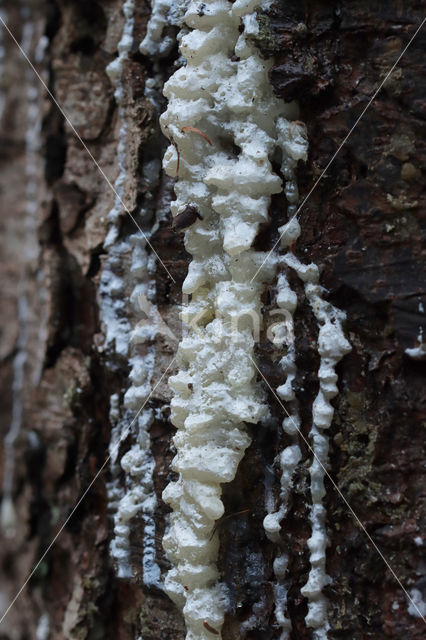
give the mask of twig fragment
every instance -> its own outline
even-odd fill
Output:
[[[208,136],[205,134],[200,130],[194,127],[188,126],[184,126],[183,128],[182,126],[181,132],[183,133],[186,131],[190,131],[196,133],[200,135],[212,146],[212,143]]]

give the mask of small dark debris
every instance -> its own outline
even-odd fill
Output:
[[[181,231],[191,226],[195,222],[197,218],[201,220],[203,219],[197,208],[193,205],[188,205],[183,211],[177,214],[174,218],[172,222],[171,229],[175,232]]]

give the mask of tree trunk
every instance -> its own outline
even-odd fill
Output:
[[[22,585],[26,585],[0,624],[1,639],[61,639],[180,640],[186,636],[182,613],[164,592],[163,579],[171,564],[161,545],[172,511],[160,496],[168,484],[176,478],[168,377],[179,370],[174,356],[181,334],[182,287],[191,259],[184,246],[183,234],[171,228],[170,206],[176,181],[160,168],[168,143],[160,131],[159,116],[167,107],[162,85],[182,65],[177,38],[186,3],[174,3],[157,37],[140,49],[151,14],[150,2],[114,0],[2,0],[1,15],[62,108],[58,109],[4,27],[0,29],[1,205],[2,329],[0,333],[2,526],[0,609],[5,612]],[[424,41],[418,34],[325,174],[321,173],[422,20],[421,4],[412,0],[340,2],[287,0],[258,11],[251,41],[272,65],[269,76],[274,93],[282,102],[299,104],[296,127],[306,124],[309,156],[297,166],[300,212],[301,234],[289,251],[304,264],[318,265],[324,305],[346,313],[343,329],[352,349],[337,366],[339,392],[334,399],[324,496],[328,581],[320,596],[303,597],[313,561],[308,543],[312,533],[312,410],[322,384],[319,379],[321,325],[298,270],[279,264],[298,300],[294,314],[295,370],[292,402],[281,401],[275,390],[285,382],[280,348],[263,329],[254,351],[258,369],[256,386],[268,408],[267,420],[245,426],[251,441],[232,481],[223,485],[224,514],[211,532],[220,542],[217,566],[228,597],[223,639],[423,638],[422,515],[422,428],[425,419],[423,334],[425,295],[421,283],[424,227],[422,179],[425,102],[421,84]],[[273,195],[268,220],[261,225],[254,244],[256,251],[278,250],[279,227],[288,221],[290,201],[282,191]],[[279,536],[265,533],[264,518],[282,505],[280,454],[296,443],[302,453],[289,480]],[[262,287],[262,314],[271,326],[277,303],[277,276]],[[325,598],[329,630],[322,631],[307,625],[308,606]],[[280,425],[297,404],[301,433],[290,436]],[[137,445],[144,455],[138,471],[132,470],[130,453]],[[121,516],[125,496],[140,502]],[[206,637],[218,637],[218,631],[206,622]],[[279,162],[272,160],[274,172],[283,178]],[[134,418],[149,392],[149,398],[138,420]],[[280,600],[288,625],[279,620]],[[280,574],[276,558],[288,563]],[[200,129],[188,133],[201,142]]]

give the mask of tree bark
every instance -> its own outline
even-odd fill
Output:
[[[161,589],[150,581],[144,560],[148,522],[143,512],[130,519],[130,577],[120,577],[109,547],[114,536],[109,488],[124,491],[128,481],[118,462],[135,440],[134,430],[121,442],[117,460],[105,464],[112,435],[132,423],[133,413],[124,407],[130,364],[118,347],[122,327],[109,339],[107,322],[139,323],[144,316],[130,301],[136,283],[131,268],[135,224],[124,211],[118,220],[116,245],[105,246],[114,196],[110,187],[119,175],[120,112],[106,68],[116,57],[124,21],[121,0],[3,0],[1,14],[83,140],[84,148],[3,27],[0,33],[0,137],[1,265],[2,271],[0,355],[1,403],[0,476],[3,480],[0,609],[5,611],[30,574],[31,578],[0,625],[0,639],[61,639],[180,640],[186,636],[182,615]],[[257,17],[261,28],[256,43],[265,58],[275,57],[270,78],[276,96],[285,101],[297,100],[308,131],[309,159],[297,167],[300,201],[309,196],[300,213],[302,233],[293,250],[300,260],[318,264],[327,301],[346,312],[345,333],[353,348],[337,367],[339,392],[330,433],[330,474],[353,511],[326,478],[327,572],[332,580],[326,588],[331,639],[422,638],[425,624],[355,518],[355,513],[415,603],[421,610],[424,501],[422,439],[425,411],[423,384],[422,327],[426,299],[421,279],[424,255],[424,147],[423,34],[416,37],[326,172],[321,173],[422,20],[421,4],[413,0],[339,2],[290,0],[274,3]],[[122,70],[126,176],[121,198],[174,278],[174,283],[158,262],[151,275],[157,308],[175,336],[160,334],[155,338],[155,368],[149,405],[155,416],[149,431],[155,470],[155,560],[163,575],[170,566],[161,544],[170,511],[160,495],[175,474],[172,470],[174,428],[170,422],[168,375],[177,370],[173,358],[180,332],[178,314],[189,258],[183,246],[183,235],[172,230],[170,212],[174,182],[161,171],[153,182],[149,167],[158,167],[168,142],[160,134],[158,117],[167,106],[160,87],[180,64],[174,21],[165,28],[172,44],[162,57],[152,58],[138,51],[152,11],[148,2],[136,1],[130,49]],[[266,485],[278,501],[280,474],[275,459],[289,442],[280,425],[285,416],[273,393],[259,376],[272,415],[267,425],[246,426],[253,441],[239,466],[236,479],[224,487],[225,516],[217,523],[220,540],[219,570],[230,593],[230,606],[222,633],[225,640],[281,638],[273,608],[273,561],[278,549],[264,533]],[[286,579],[292,640],[314,638],[305,621],[307,603],[300,593],[309,573],[309,448],[301,441],[303,460],[298,467],[279,546],[290,557]],[[297,366],[295,389],[300,408],[302,433],[309,438],[313,400],[318,392],[317,326],[298,280],[291,277],[300,302],[295,315]],[[256,249],[268,251],[276,242],[288,208],[283,193],[272,197],[269,220],[256,237]],[[256,352],[260,370],[274,390],[283,382],[278,355],[263,335]],[[265,286],[263,298],[265,316],[274,308],[277,283]],[[121,281],[118,292],[105,291],[107,279]],[[78,502],[99,470],[103,469],[82,501]],[[118,400],[118,414],[112,414],[112,397]],[[144,345],[132,348],[146,356]]]

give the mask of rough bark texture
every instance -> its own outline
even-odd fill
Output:
[[[5,51],[0,89],[6,98],[1,120],[0,191],[1,211],[2,327],[0,337],[0,378],[3,390],[0,406],[0,476],[4,475],[10,455],[5,439],[21,396],[23,416],[15,443],[12,492],[16,520],[6,519],[0,551],[1,574],[0,609],[5,609],[108,455],[110,433],[109,404],[112,393],[122,396],[128,387],[128,362],[103,348],[105,330],[100,319],[98,286],[105,257],[106,215],[114,202],[111,190],[54,105],[48,99],[7,33],[1,32]],[[338,367],[340,392],[331,431],[330,473],[407,590],[422,590],[421,516],[424,511],[422,433],[425,417],[423,385],[424,362],[410,358],[404,350],[416,346],[426,300],[421,283],[424,229],[423,200],[425,100],[421,82],[425,40],[420,33],[309,199],[299,216],[303,232],[294,251],[302,258],[318,263],[329,300],[347,313],[346,332],[353,349]],[[421,3],[411,0],[327,2],[327,0],[276,2],[262,18],[258,44],[264,55],[276,57],[270,79],[277,95],[285,100],[298,99],[309,134],[309,162],[297,172],[303,199],[422,19]],[[180,615],[164,593],[145,586],[141,560],[142,516],[134,518],[131,535],[133,580],[117,579],[109,553],[112,525],[107,510],[108,465],[82,502],[0,626],[1,639],[183,639],[184,629]],[[47,37],[46,48],[36,65],[110,181],[116,179],[117,110],[105,66],[115,58],[123,21],[120,0],[3,1],[9,26],[22,44],[26,22],[34,29],[26,43],[33,60],[42,34]],[[224,638],[279,638],[272,609],[272,561],[277,548],[263,534],[265,481],[280,482],[273,461],[286,442],[280,428],[282,410],[271,395],[271,426],[250,428],[253,439],[234,482],[224,488],[226,518],[220,524],[220,569],[230,590],[232,606],[224,628]],[[405,595],[328,481],[326,501],[330,542],[328,560],[331,639],[424,638],[424,622],[409,609]],[[129,170],[124,203],[135,213],[146,195],[141,166],[164,151],[155,134],[156,113],[142,91],[153,62],[138,52],[150,13],[149,2],[136,2],[133,48],[124,72],[127,110],[132,125],[128,137]],[[290,565],[289,606],[294,639],[307,640],[312,636],[305,626],[306,600],[299,595],[309,570],[308,472],[309,452],[307,448],[283,528]],[[173,428],[168,421],[169,390],[163,381],[149,402],[160,409],[150,432],[156,466],[157,524],[157,560],[163,571],[169,566],[160,545],[168,510],[160,495],[170,478]],[[173,284],[159,265],[156,270],[157,304],[163,316],[178,327],[176,310],[188,261],[180,235],[172,232],[164,218],[151,241],[176,280]],[[299,305],[296,315],[298,366],[297,394],[302,410],[303,432],[308,435],[312,402],[317,392],[316,324],[307,304]],[[270,248],[285,217],[285,199],[281,196],[273,198],[270,224],[259,233],[257,248]],[[259,365],[273,388],[282,383],[277,354],[265,339],[258,346]],[[29,164],[27,139],[30,103],[39,106],[40,147]],[[161,337],[157,339],[156,382],[170,362],[176,344]],[[156,207],[166,207],[172,196],[172,182],[164,176],[155,193]],[[158,68],[165,80],[172,72],[177,49]],[[125,239],[135,232],[132,221],[123,216],[120,233]],[[17,382],[18,354],[26,353],[21,386]],[[274,307],[274,287],[264,293],[265,310]],[[118,268],[124,274],[129,266],[130,252]],[[291,284],[304,297],[296,280]]]

